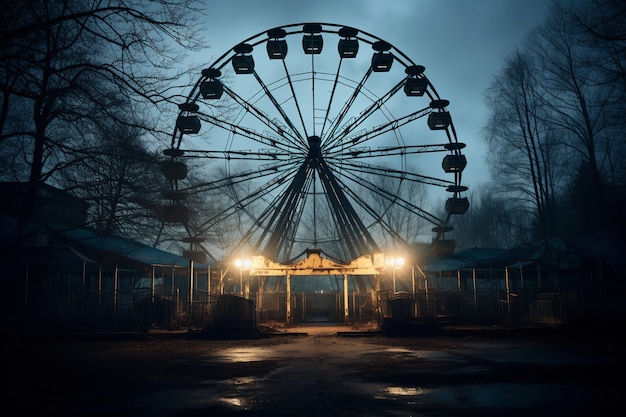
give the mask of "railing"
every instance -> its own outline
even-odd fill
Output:
[[[205,290],[195,289],[191,303],[187,289],[156,286],[149,291],[132,289],[113,291],[88,289],[80,290],[30,285],[25,288],[23,302],[11,314],[3,313],[2,327],[19,327],[23,329],[57,331],[146,330],[153,328],[166,329],[200,329],[212,327],[232,327],[253,326],[259,322],[286,322],[286,297],[285,292],[254,294],[248,300],[236,294],[210,294]],[[561,326],[573,320],[600,320],[607,315],[601,302],[605,289],[574,288],[566,290],[545,292],[533,291],[472,290],[418,291],[414,294],[404,293],[400,296],[389,291],[361,293],[351,292],[348,296],[348,318],[349,322],[395,319],[410,320],[427,318],[442,325],[489,324],[536,326]],[[324,293],[291,293],[292,322],[317,321],[345,321],[344,294],[340,292]],[[612,295],[616,300],[618,288]]]

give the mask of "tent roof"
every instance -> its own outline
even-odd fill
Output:
[[[76,228],[59,232],[62,238],[69,245],[88,255],[97,262],[107,264],[122,264],[163,265],[172,265],[180,267],[187,267],[190,261],[181,256],[148,246],[127,238],[109,235],[100,235],[93,231],[82,228]],[[201,268],[206,267],[206,263],[196,265]]]
[[[490,267],[494,267],[500,265],[507,257],[510,251],[505,249],[489,248],[470,248],[455,253],[449,257],[445,258],[441,258],[425,266],[423,270],[430,272],[455,270],[471,268]]]
[[[602,258],[608,263],[614,266],[626,267],[626,242],[617,229],[608,228],[592,232],[563,237],[542,240],[530,245],[511,249],[472,248],[453,253],[450,257],[437,259],[425,266],[424,270],[429,272],[448,271],[463,269],[497,267],[516,267],[534,264],[550,264],[565,267],[569,265],[578,265],[581,260]]]

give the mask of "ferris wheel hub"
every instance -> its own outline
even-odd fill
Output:
[[[310,148],[316,147],[320,147],[321,143],[321,139],[319,136],[315,136],[315,135],[307,138],[308,142]]]

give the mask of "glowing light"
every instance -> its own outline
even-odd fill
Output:
[[[385,262],[388,267],[391,268],[392,272],[393,282],[393,292],[396,293],[396,270],[401,268],[404,264],[404,258],[400,257],[386,257]]]
[[[405,261],[404,258],[400,257],[392,257],[386,259],[386,265],[392,267],[399,268],[403,266]]]
[[[235,266],[238,268],[245,269],[249,269],[252,265],[252,260],[248,259],[237,259],[235,262]]]

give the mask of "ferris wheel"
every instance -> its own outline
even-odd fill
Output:
[[[355,28],[325,23],[302,23],[273,28],[241,41],[203,70],[180,109],[162,170],[171,185],[164,210],[164,221],[180,224],[186,234],[185,241],[191,245],[188,253],[222,251],[221,257],[247,250],[284,263],[308,249],[319,249],[339,260],[351,260],[390,244],[410,244],[405,230],[425,227],[433,247],[439,254],[454,251],[454,241],[445,235],[452,231],[451,216],[465,213],[469,205],[461,179],[467,161],[462,152],[466,144],[458,142],[447,99],[441,99],[422,67],[384,40]],[[200,201],[202,209],[190,213],[190,195]]]

